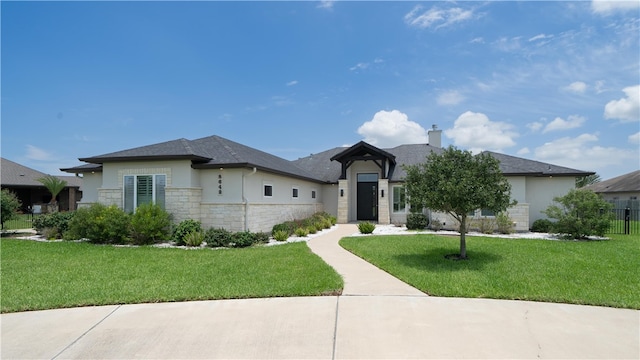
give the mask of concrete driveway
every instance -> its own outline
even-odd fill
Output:
[[[444,298],[429,297],[337,246],[339,238],[357,232],[355,225],[340,225],[335,229],[309,241],[309,247],[344,276],[345,286],[342,296],[229,300],[103,306],[4,314],[0,317],[2,333],[2,359],[94,359],[98,358],[125,359],[134,358],[157,359],[211,358],[276,359],[535,359],[640,359],[640,311],[600,307],[504,300]]]

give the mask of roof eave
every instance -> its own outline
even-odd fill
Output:
[[[96,164],[101,164],[111,162],[122,162],[145,161],[151,161],[181,160],[202,161],[208,161],[212,159],[206,157],[194,155],[162,155],[160,156],[152,155],[150,156],[129,156],[117,157],[119,156],[111,157],[99,157],[79,158],[79,160],[84,162]]]

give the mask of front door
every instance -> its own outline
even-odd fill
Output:
[[[377,189],[378,184],[377,179],[377,174],[358,174],[357,191],[357,220],[370,221],[377,221],[378,217],[377,200],[378,202]],[[375,177],[376,181],[371,181]]]

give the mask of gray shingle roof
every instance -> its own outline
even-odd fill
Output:
[[[41,187],[44,185],[36,179],[46,176],[47,174],[25,166],[4,158],[0,158],[0,170],[1,184],[4,186],[34,186]],[[67,181],[67,187],[80,187],[82,184],[82,179],[74,176],[55,176],[61,179]]]
[[[640,169],[632,172],[587,186],[584,188],[592,190],[597,193],[631,192],[640,192]]]
[[[594,172],[583,171],[541,162],[517,157],[489,151],[482,152],[488,154],[497,159],[500,163],[500,168],[504,175],[517,175],[540,176],[585,176],[594,174]]]
[[[194,140],[179,139],[120,151],[86,158],[80,158],[79,160],[95,164],[101,164],[107,162],[183,159],[191,160],[194,168],[246,167],[255,167],[265,171],[302,178],[319,182],[318,178],[308,171],[297,166],[292,162],[268,153],[214,135]],[[84,169],[81,167],[65,169],[70,172]]]

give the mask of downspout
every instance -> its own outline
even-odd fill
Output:
[[[248,231],[248,206],[249,204],[247,199],[245,196],[245,174],[243,171],[242,176],[242,200],[244,207],[245,212],[244,217],[244,231]],[[257,171],[257,168],[253,167],[253,171],[246,176],[250,176],[254,175]]]

